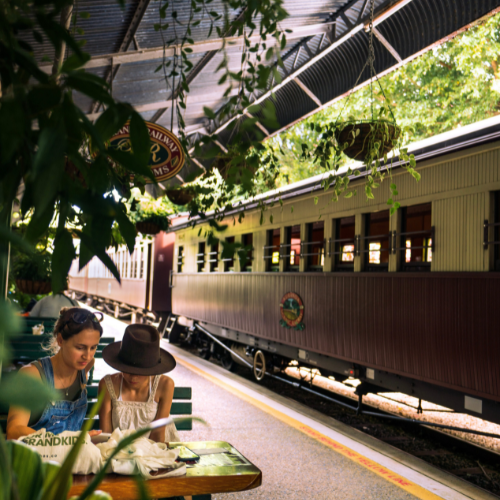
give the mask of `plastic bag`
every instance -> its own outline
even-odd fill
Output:
[[[111,471],[118,474],[129,475],[139,474],[146,479],[155,479],[174,476],[184,475],[186,471],[185,464],[176,462],[178,455],[178,450],[169,450],[165,443],[157,443],[149,439],[143,437],[136,440],[130,445],[119,452],[111,462]],[[114,451],[119,442],[126,437],[134,433],[134,429],[123,431],[119,429],[115,429],[107,442],[96,445],[101,453],[102,461],[105,462]],[[150,472],[156,472],[161,469],[168,469],[168,471],[153,475]]]
[[[43,462],[54,461],[61,465],[80,435],[80,431],[65,431],[56,435],[42,428],[36,433],[21,437],[18,440],[24,443],[40,454]],[[73,467],[73,474],[96,474],[103,466],[100,450],[92,443],[89,435],[87,434]]]

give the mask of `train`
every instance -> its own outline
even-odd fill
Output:
[[[497,307],[500,285],[500,119],[496,117],[411,145],[421,179],[418,183],[395,160],[391,175],[398,188],[400,208],[391,216],[386,202],[390,195],[390,182],[383,182],[371,201],[362,195],[365,170],[352,177],[350,186],[361,194],[333,202],[329,192],[320,187],[321,176],[297,183],[234,207],[226,215],[228,230],[217,235],[219,243],[207,240],[208,221],[179,218],[162,238],[169,239],[169,260],[148,279],[161,280],[160,294],[172,302],[160,309],[176,319],[176,327],[168,329],[172,341],[191,342],[203,357],[217,356],[228,370],[242,360],[251,365],[257,381],[267,373],[283,370],[292,360],[341,381],[353,377],[361,381],[355,393],[400,392],[496,423],[500,423],[500,342]],[[241,243],[245,250],[231,259],[221,259],[221,240]],[[161,242],[154,251],[156,268],[163,247]],[[72,276],[69,289],[83,291]],[[246,213],[241,222],[233,224],[242,210]],[[261,206],[267,207],[262,221]],[[129,284],[124,278],[122,290]]]

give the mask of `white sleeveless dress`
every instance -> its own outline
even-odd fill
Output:
[[[112,422],[113,430],[117,428],[122,430],[143,428],[156,419],[158,404],[154,400],[155,395],[161,375],[155,375],[152,387],[150,377],[150,387],[148,401],[146,402],[122,401],[122,389],[123,377],[121,377],[120,388],[120,393],[117,399],[110,375],[106,375],[104,378],[112,403]],[[165,426],[165,442],[179,442],[180,438],[174,423]],[[149,437],[150,433],[144,436]]]

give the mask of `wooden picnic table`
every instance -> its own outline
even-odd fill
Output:
[[[182,445],[194,450],[225,448],[229,452],[209,455],[201,455],[199,462],[187,466],[186,475],[182,476],[149,480],[145,482],[151,498],[161,498],[186,495],[197,495],[243,491],[253,489],[261,485],[262,481],[262,472],[231,445],[223,441],[205,441],[197,442],[169,443],[171,447],[176,447]],[[135,500],[139,498],[136,483],[133,477],[114,474],[108,474],[98,487],[98,489],[109,493],[114,499],[127,500]],[[78,495],[83,492],[94,476],[90,475],[73,475],[73,483],[68,496]]]

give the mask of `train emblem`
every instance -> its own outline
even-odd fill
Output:
[[[304,307],[303,302],[299,295],[293,292],[288,292],[283,297],[280,304],[280,311],[281,315],[280,326],[287,328],[293,328],[296,330],[302,330],[306,327],[302,322],[304,315]]]

